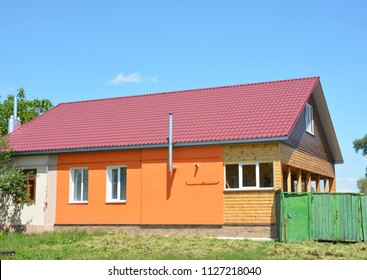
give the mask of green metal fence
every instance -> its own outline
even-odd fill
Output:
[[[361,205],[361,211],[362,215],[361,215],[362,233],[363,239],[366,243],[367,241],[367,196],[362,196],[360,197]]]
[[[367,242],[367,196],[359,194],[333,193],[287,193],[279,190],[275,194],[278,237],[279,241],[288,242],[312,240],[343,241],[355,242],[362,241]]]

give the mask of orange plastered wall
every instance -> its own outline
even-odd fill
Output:
[[[124,221],[124,224],[134,224],[139,223],[140,219],[141,197],[141,151],[125,151],[123,152],[100,152],[63,154],[58,157],[57,192],[56,213],[56,224],[117,224]],[[116,204],[106,203],[106,186],[107,166],[123,165],[127,166],[127,203]],[[88,204],[69,204],[70,168],[77,168],[80,167],[88,167]]]
[[[222,147],[218,146],[206,147],[174,148],[173,164],[176,168],[172,173],[168,173],[167,149],[156,149],[102,152],[59,154],[58,161],[56,224],[223,224],[223,174]],[[107,166],[127,165],[127,186],[126,203],[111,204],[106,202],[106,182]],[[87,167],[89,171],[88,186],[88,204],[69,204],[70,168]]]
[[[171,174],[167,172],[167,161],[163,161],[157,162],[153,160],[149,161],[148,159],[153,158],[156,151],[149,150],[143,151],[143,158],[145,159],[142,165],[142,188],[143,192],[142,201],[142,224],[223,224],[224,196],[223,198],[224,175],[222,157],[222,147],[218,146],[212,147],[203,147],[174,149],[173,156],[173,166],[176,167]],[[161,150],[162,156],[168,152]]]

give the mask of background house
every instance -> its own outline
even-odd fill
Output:
[[[71,226],[115,226],[123,229],[168,231],[201,232],[212,235],[274,237],[275,231],[275,216],[274,193],[277,189],[292,192],[311,191],[312,186],[318,191],[336,191],[335,170],[334,165],[343,161],[320,82],[318,77],[190,90],[116,98],[64,103],[60,104],[39,117],[9,134],[11,146],[15,148],[18,162],[28,168],[37,168],[36,200],[33,208],[25,209],[23,223],[29,223],[28,228],[63,228]],[[173,171],[168,170],[168,114],[173,113]]]

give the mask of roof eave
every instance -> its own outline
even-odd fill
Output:
[[[316,106],[325,134],[328,144],[334,160],[334,164],[342,164],[344,161],[336,135],[329,111],[323,91],[322,87],[320,82],[318,82],[312,93],[315,101]]]
[[[71,149],[46,150],[34,151],[15,151],[14,154],[15,156],[30,155],[36,155],[59,154],[65,153],[88,152],[95,152],[108,151],[125,150],[142,149],[165,148],[169,147],[167,142],[162,144],[149,144],[143,145],[121,146],[99,147],[73,148]],[[218,145],[243,144],[247,143],[266,142],[270,142],[283,141],[289,138],[286,136],[279,136],[277,137],[258,138],[244,139],[220,140],[205,141],[191,142],[185,142],[173,143],[174,147],[186,147],[195,146]]]

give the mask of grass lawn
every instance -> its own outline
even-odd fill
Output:
[[[325,259],[334,260],[338,259],[361,260],[367,260],[367,243],[335,243],[307,242],[287,244],[276,242],[258,242],[247,240],[221,240],[212,238],[179,236],[137,235],[122,233],[90,232],[82,231],[70,231],[66,232],[51,232],[39,234],[0,233],[0,250],[15,250],[16,254],[12,256],[0,255],[0,259],[15,259],[60,260],[64,259],[93,260],[107,259],[154,260],[170,259],[177,260],[232,260],[236,259],[257,260],[284,260],[299,259],[303,260],[316,259]]]

